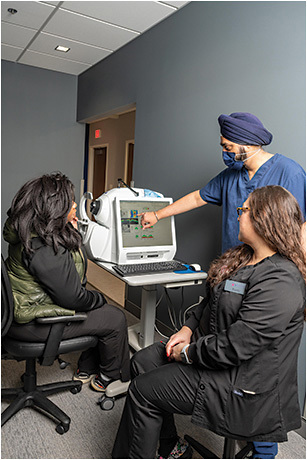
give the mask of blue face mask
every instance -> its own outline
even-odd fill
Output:
[[[244,165],[243,161],[236,161],[235,159],[236,153],[232,152],[224,151],[222,152],[223,158],[223,160],[226,166],[231,169],[240,170],[242,169]]]
[[[251,158],[258,153],[261,149],[260,147],[256,152],[255,152],[249,157],[242,161],[240,160],[235,160],[236,153],[232,152],[224,151],[222,152],[224,164],[231,169],[240,170],[243,168],[244,164],[244,162]]]

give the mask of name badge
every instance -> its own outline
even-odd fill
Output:
[[[246,285],[246,283],[242,283],[240,282],[230,280],[226,280],[225,286],[224,289],[225,291],[232,292],[243,295],[245,291]]]

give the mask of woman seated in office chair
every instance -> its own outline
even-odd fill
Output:
[[[124,314],[120,309],[108,304],[101,293],[85,289],[87,259],[81,248],[82,238],[77,229],[76,204],[74,200],[74,186],[68,178],[60,172],[29,180],[14,197],[3,232],[4,238],[9,244],[9,255],[6,261],[14,298],[14,322],[9,332],[10,336],[27,341],[43,341],[48,337],[49,326],[39,325],[33,320],[37,317],[67,315],[73,315],[75,311],[86,311],[89,317],[82,323],[72,323],[64,329],[64,339],[86,335],[98,335],[98,346],[82,353],[78,363],[78,368],[73,378],[84,382],[89,382],[94,390],[103,392],[111,381],[119,379],[127,382],[130,377],[130,363],[126,319]]]
[[[191,458],[191,448],[178,439],[173,414],[192,414],[192,422],[223,436],[240,440],[282,442],[287,440],[287,432],[299,428],[301,419],[297,391],[297,354],[304,323],[305,272],[305,254],[301,244],[302,215],[298,203],[290,193],[280,186],[268,186],[254,190],[238,210],[239,238],[244,244],[229,250],[211,264],[206,285],[206,294],[202,303],[192,309],[189,318],[180,331],[171,336],[166,345],[156,343],[134,355],[131,366],[133,376],[112,454],[114,458],[156,458],[156,449],[159,444],[158,458]]]

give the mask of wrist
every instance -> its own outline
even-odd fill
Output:
[[[184,325],[183,327],[182,325],[182,331],[189,335],[191,337],[193,333],[192,329],[188,326]]]
[[[184,339],[183,341],[187,343],[188,344],[190,343],[193,332],[192,331],[188,326],[183,326],[181,330],[182,335]]]

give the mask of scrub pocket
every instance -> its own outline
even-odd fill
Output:
[[[276,387],[269,391],[254,394],[246,393],[239,388],[231,387],[227,402],[226,415],[226,426],[228,431],[233,434],[246,437],[250,437],[263,434],[268,434],[275,431],[281,427],[281,420],[279,406],[279,395]]]

